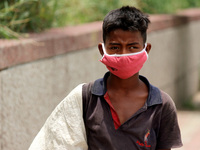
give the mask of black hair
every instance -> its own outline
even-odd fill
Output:
[[[148,25],[150,22],[147,15],[143,13],[138,9],[134,7],[128,6],[124,6],[120,8],[110,11],[105,17],[103,21],[103,40],[105,44],[106,38],[110,32],[117,29],[121,29],[127,31],[140,31],[143,38],[144,44],[146,41],[146,34],[148,26]]]

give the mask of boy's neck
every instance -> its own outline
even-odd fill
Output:
[[[108,89],[117,90],[126,91],[126,92],[130,90],[137,90],[139,86],[140,86],[142,81],[139,78],[139,73],[137,73],[131,77],[127,79],[121,79],[118,77],[112,74],[110,74],[110,76],[108,78],[107,83],[107,87]]]

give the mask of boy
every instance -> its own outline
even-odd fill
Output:
[[[103,39],[104,43],[100,43],[98,46],[102,59],[100,60],[109,70],[104,77],[88,84],[84,84],[80,85],[71,92],[56,108],[50,116],[41,130],[36,137],[29,150],[52,149],[87,150],[85,149],[94,150],[156,150],[169,150],[173,148],[182,146],[179,127],[177,121],[176,109],[174,104],[170,97],[165,93],[152,85],[148,81],[145,77],[139,75],[139,71],[147,59],[152,44],[146,42],[146,31],[150,22],[147,16],[134,7],[127,6],[112,11],[108,13],[103,22]]]

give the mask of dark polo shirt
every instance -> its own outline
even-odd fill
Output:
[[[129,119],[124,123],[117,129],[115,129],[113,120],[109,105],[104,98],[104,94],[106,93],[106,82],[109,75],[109,72],[105,74],[104,78],[96,80],[95,82],[83,85],[83,114],[87,136],[88,148],[90,150],[147,150],[164,149],[168,149],[182,146],[180,131],[177,120],[176,109],[173,101],[167,94],[160,90],[156,87],[150,84],[146,78],[140,75],[140,79],[148,86],[149,91],[148,97],[144,106],[140,109]]]

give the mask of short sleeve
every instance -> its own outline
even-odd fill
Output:
[[[29,150],[87,150],[86,132],[85,129],[82,114],[83,116],[82,105],[82,85],[79,85],[62,101],[57,106],[55,109],[48,118],[44,125],[35,138],[29,148]]]
[[[163,102],[161,119],[160,126],[157,143],[157,149],[166,149],[177,148],[182,146],[181,136],[180,129],[178,123],[176,108],[174,103],[170,96],[165,93],[162,91],[161,90],[161,95]]]

